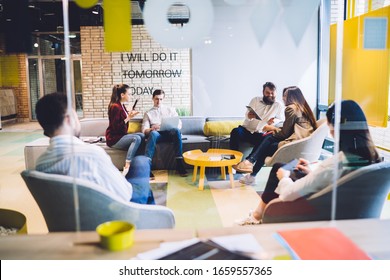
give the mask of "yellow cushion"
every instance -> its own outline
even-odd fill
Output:
[[[240,125],[242,125],[243,121],[241,120],[235,120],[233,121],[209,121],[205,123],[203,131],[206,136],[221,136],[230,135],[231,130],[239,126]]]
[[[129,122],[128,127],[128,131],[127,131],[130,135],[130,133],[141,132],[141,124],[142,126],[141,122]]]

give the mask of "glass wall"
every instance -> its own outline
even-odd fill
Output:
[[[32,119],[36,119],[35,105],[38,99],[52,92],[69,92],[68,100],[79,117],[94,118],[96,135],[82,134],[88,122],[81,123],[81,140],[104,148],[111,157],[93,157],[100,153],[80,151],[72,154],[79,162],[73,162],[65,175],[91,180],[116,196],[130,198],[128,181],[137,187],[129,172],[125,180],[121,173],[126,167],[135,168],[136,162],[127,158],[125,153],[129,147],[115,147],[104,137],[109,124],[108,109],[112,94],[124,83],[129,85],[129,91],[122,92],[118,107],[127,108],[124,120],[126,124],[125,135],[141,132],[142,117],[158,102],[153,95],[154,90],[161,88],[167,91],[163,97],[167,105],[185,111],[183,131],[201,131],[193,137],[192,132],[180,139],[185,155],[202,154],[208,150],[203,147],[232,149],[230,131],[247,121],[257,121],[245,110],[255,96],[266,103],[267,98],[263,98],[263,86],[267,81],[277,84],[275,100],[287,106],[300,101],[288,102],[289,89],[282,93],[284,87],[295,86],[300,88],[306,101],[304,113],[313,135],[320,130],[310,119],[308,107],[327,130],[320,157],[300,162],[302,180],[288,176],[297,169],[279,176],[271,173],[271,166],[260,166],[261,170],[255,174],[250,172],[254,167],[249,164],[248,171],[234,173],[230,164],[226,167],[210,164],[210,170],[184,178],[174,172],[183,155],[175,154],[174,146],[157,146],[154,157],[140,168],[148,173],[144,182],[155,195],[156,203],[170,208],[175,216],[177,229],[223,228],[236,226],[236,221],[265,201],[263,196],[270,174],[274,180],[287,182],[294,191],[280,195],[282,200],[298,202],[278,220],[268,216],[263,222],[282,222],[367,217],[367,212],[358,212],[363,201],[386,206],[379,210],[381,220],[390,218],[389,198],[386,190],[379,193],[376,188],[386,183],[386,175],[374,178],[369,174],[343,188],[336,188],[340,183],[347,181],[359,170],[366,170],[383,159],[387,162],[390,143],[387,139],[389,80],[388,1],[344,1],[323,0],[319,1],[202,1],[194,6],[183,3],[170,6],[167,14],[159,15],[161,9],[147,17],[148,3],[131,29],[132,50],[107,51],[106,44],[109,39],[107,26],[81,26],[75,38],[65,38],[63,33],[37,33],[32,37],[33,51],[27,56],[29,93]],[[88,221],[79,216],[79,189],[73,181],[74,223],[77,230],[84,229]],[[273,142],[263,152],[271,157],[282,140],[302,141],[296,129],[293,139],[263,138]],[[259,131],[250,131],[260,134],[268,129],[276,134],[289,122],[273,123],[274,114]],[[283,158],[284,163],[313,154],[313,149],[305,149],[296,157],[294,146],[290,146],[289,155]],[[207,158],[212,162],[235,159],[231,151]],[[214,134],[206,135],[205,122],[215,125]],[[75,117],[68,111],[74,131],[79,132],[79,127]],[[265,140],[261,137],[246,150],[250,152]],[[192,173],[194,166],[186,157],[186,169]],[[69,135],[71,146],[77,148],[78,140]],[[112,156],[117,150],[124,150],[123,157]],[[66,56],[66,43],[69,39],[70,55]],[[252,165],[261,160],[247,157]],[[145,155],[142,144],[137,155]],[[114,36],[125,41],[127,34]],[[129,122],[135,100],[134,118]],[[202,193],[197,189],[201,181],[204,187]],[[169,17],[168,26],[159,24]],[[266,209],[256,211],[265,217]],[[149,126],[145,136],[154,130]],[[143,227],[149,223],[137,220]],[[164,153],[169,154],[169,159],[162,157]],[[161,36],[167,30],[170,36]],[[98,13],[105,9],[99,5]],[[150,223],[159,223],[151,218]],[[374,202],[378,196],[382,201]],[[48,169],[56,167],[49,164]]]
[[[64,33],[35,33],[32,37],[32,52],[28,56],[28,67],[29,71],[30,85],[29,91],[30,93],[31,115],[31,120],[36,120],[35,111],[35,104],[37,99],[49,93],[56,92],[66,92],[66,84],[64,40]],[[71,58],[73,62],[71,65],[71,72],[75,76],[70,78],[73,82],[71,90],[75,107],[80,118],[83,117],[81,81],[81,60],[79,56],[81,54],[80,37],[79,33],[70,33],[70,39],[69,37]]]

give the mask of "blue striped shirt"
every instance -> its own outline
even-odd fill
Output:
[[[81,140],[75,137],[67,135],[59,135],[50,139],[50,144],[48,148],[37,160],[36,169],[43,172],[48,173],[66,175],[91,181],[97,184],[104,189],[124,201],[130,201],[132,194],[132,186],[113,164],[111,159],[101,147],[85,143]]]

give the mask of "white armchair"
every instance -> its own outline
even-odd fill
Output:
[[[294,141],[290,143],[284,145],[277,150],[273,155],[266,158],[265,163],[266,166],[273,166],[273,164],[279,162],[283,162],[287,163],[296,158],[304,158],[310,161],[315,161],[319,159],[321,152],[323,143],[325,138],[328,134],[329,129],[325,119],[321,119],[317,121],[317,129],[308,137]]]

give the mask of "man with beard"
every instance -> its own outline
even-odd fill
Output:
[[[248,110],[247,110],[243,124],[232,130],[230,134],[230,149],[235,150],[239,150],[239,146],[240,142],[247,142],[253,145],[258,145],[265,138],[263,137],[267,132],[268,125],[275,125],[284,120],[284,105],[280,102],[276,100],[276,86],[271,82],[266,82],[263,86],[263,96],[254,97],[247,106]]]
[[[36,170],[47,173],[66,175],[71,176],[93,182],[101,187],[100,191],[107,191],[120,200],[126,202],[130,201],[142,204],[155,204],[153,194],[150,187],[149,180],[150,166],[148,157],[142,156],[135,156],[128,172],[125,178],[117,168],[113,164],[110,158],[107,154],[101,147],[94,145],[85,143],[78,138],[80,134],[80,123],[75,110],[68,110],[68,103],[66,95],[61,93],[53,93],[46,95],[37,101],[36,108],[36,114],[39,123],[42,127],[46,136],[50,137],[50,144],[47,150],[37,159]]]

